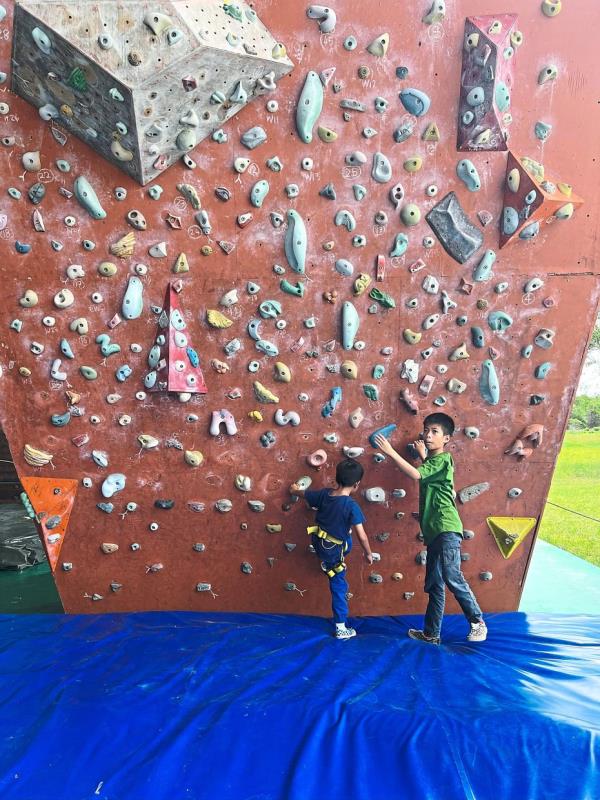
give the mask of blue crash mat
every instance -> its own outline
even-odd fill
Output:
[[[405,631],[422,618],[366,618],[357,621],[357,638],[335,642],[328,622],[317,618],[248,614],[144,613],[94,616],[0,616],[0,797],[5,800],[405,800],[597,800],[600,796],[600,709],[600,617],[509,614],[488,615],[489,641],[479,645],[465,642],[466,624],[462,617],[446,617],[442,647],[410,641]]]

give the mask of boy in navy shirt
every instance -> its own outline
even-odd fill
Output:
[[[356,635],[355,629],[347,627],[348,607],[347,595],[348,585],[345,575],[346,568],[345,557],[350,551],[352,546],[352,527],[356,530],[366,560],[370,565],[373,559],[368,539],[362,524],[365,518],[359,504],[349,496],[357,490],[364,473],[363,467],[355,459],[345,459],[338,464],[336,470],[337,489],[305,490],[296,482],[290,486],[290,493],[303,496],[316,511],[315,525],[307,528],[316,554],[321,560],[321,567],[328,577],[331,591],[333,616],[336,628],[335,635],[337,639],[349,639]]]

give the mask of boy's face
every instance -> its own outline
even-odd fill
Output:
[[[426,446],[429,451],[438,451],[443,450],[444,446],[449,442],[450,436],[444,433],[442,428],[438,423],[424,426],[423,438]]]

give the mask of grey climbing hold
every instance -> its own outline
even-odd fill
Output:
[[[255,126],[241,135],[240,140],[243,145],[250,150],[252,150],[267,141],[267,135],[264,129],[260,126]]]
[[[365,198],[367,194],[367,189],[363,186],[359,184],[353,184],[352,188],[355,199],[359,202]]]
[[[393,136],[395,143],[401,143],[405,141],[413,134],[414,130],[414,123],[411,121],[405,122],[394,131]]]
[[[291,269],[295,272],[303,275],[305,271],[305,267],[307,244],[307,234],[305,225],[303,220],[299,213],[293,209],[288,211],[287,215],[288,225],[285,240],[285,251],[287,259]]]
[[[472,500],[489,490],[490,486],[490,482],[483,482],[474,484],[461,489],[458,493],[459,500],[463,504]]]
[[[483,237],[480,231],[469,221],[454,192],[450,192],[435,206],[429,212],[426,216],[427,221],[447,253],[459,263],[464,263],[483,245]]]
[[[121,473],[111,473],[103,482],[101,488],[103,497],[110,498],[115,494],[123,490],[126,483],[126,476]]]
[[[392,176],[392,172],[391,165],[387,157],[382,152],[376,152],[373,156],[372,172],[371,173],[373,179],[379,183],[384,183],[389,181]]]
[[[336,194],[335,189],[332,183],[329,183],[319,191],[319,195],[327,199],[334,200],[336,199]]]
[[[500,398],[500,387],[498,377],[493,363],[489,358],[482,363],[482,370],[479,385],[480,393],[485,402],[491,405],[498,405]]]
[[[541,121],[537,121],[534,128],[535,137],[542,141],[546,141],[550,135],[552,131],[552,125]]]
[[[547,329],[541,329],[536,336],[534,340],[535,345],[543,349],[548,349],[552,347],[554,343],[555,332],[551,330]]]
[[[335,263],[335,268],[337,272],[341,275],[345,277],[350,277],[354,271],[354,267],[351,262],[345,259],[338,259]]]

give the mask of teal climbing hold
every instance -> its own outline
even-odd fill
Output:
[[[427,94],[417,89],[412,88],[408,88],[400,92],[399,96],[402,104],[407,111],[417,117],[420,117],[428,112],[430,105],[430,99]]]
[[[541,380],[545,379],[547,375],[551,368],[552,364],[549,362],[545,362],[536,367],[534,374],[537,379]]]
[[[348,301],[344,301],[342,309],[342,345],[344,350],[349,350],[353,347],[355,338],[359,328],[360,322],[358,314],[353,304]]]
[[[488,324],[491,329],[495,331],[503,331],[509,328],[513,324],[513,320],[506,312],[500,311],[492,311],[488,316]]]
[[[84,209],[95,219],[105,219],[106,213],[102,207],[98,198],[94,190],[88,181],[84,176],[79,176],[74,183],[74,192],[77,199]]]
[[[122,316],[126,319],[130,320],[139,318],[143,310],[143,282],[136,276],[130,276],[127,289],[122,304]]]
[[[500,397],[500,389],[498,377],[493,362],[487,358],[482,364],[482,369],[479,386],[480,393],[485,402],[491,405],[498,404]]]
[[[483,348],[485,344],[485,340],[484,333],[481,327],[475,326],[471,328],[471,339],[474,347],[479,348]]]
[[[268,181],[263,179],[256,182],[251,190],[250,195],[251,204],[256,208],[261,208],[264,200],[269,192],[270,187]]]
[[[456,169],[456,175],[460,178],[470,192],[480,191],[481,183],[477,169],[469,159],[463,159],[458,162]]]
[[[303,142],[308,143],[312,142],[312,134],[313,128],[322,110],[323,102],[323,85],[318,75],[315,71],[309,71],[306,78],[298,103],[296,113],[296,125],[299,135]]]
[[[392,248],[389,253],[390,257],[399,257],[403,255],[406,251],[408,247],[409,241],[407,236],[403,233],[398,233],[395,238]]]
[[[495,102],[500,112],[506,111],[510,106],[511,99],[509,89],[503,81],[498,81],[495,90]]]
[[[473,271],[473,280],[477,282],[481,282],[489,280],[492,275],[492,269],[493,265],[496,260],[496,254],[492,249],[487,249],[480,261]]]

